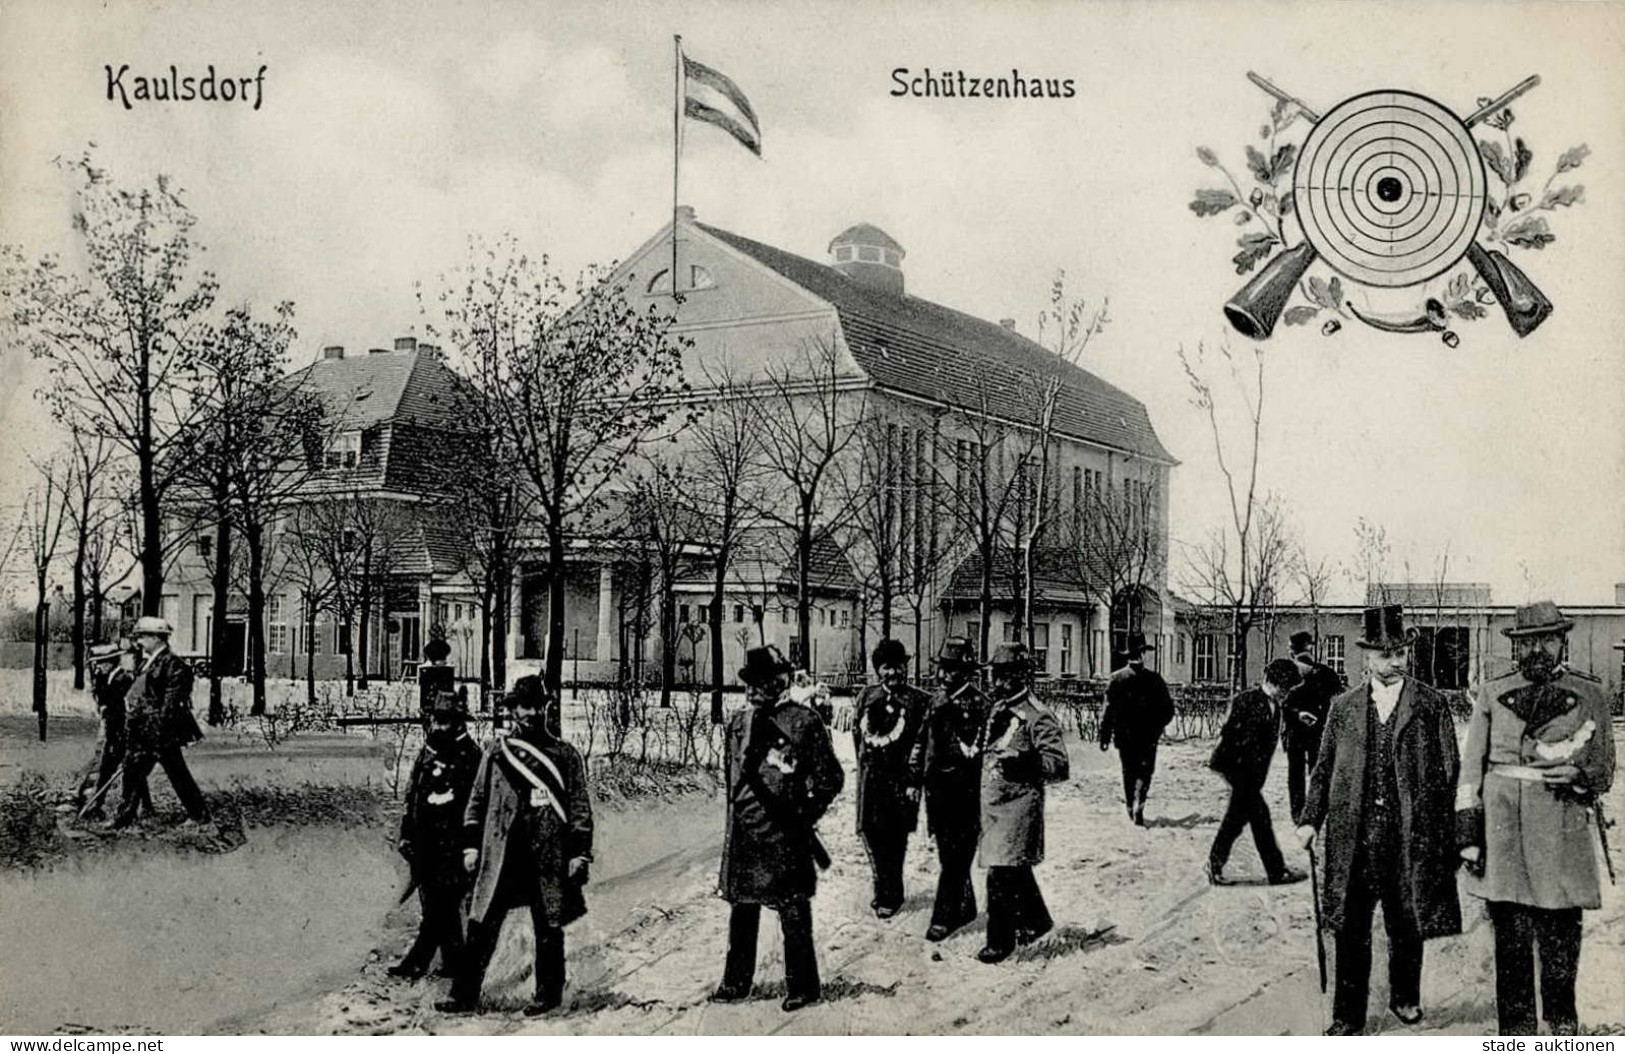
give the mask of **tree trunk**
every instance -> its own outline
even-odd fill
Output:
[[[480,631],[480,710],[485,711],[490,709],[489,701],[492,682],[492,661],[491,657],[492,635],[491,617],[492,599],[492,591],[488,579],[481,587]]]
[[[103,608],[105,602],[101,585],[102,580],[100,568],[93,568],[90,577],[90,589],[89,594],[91,617],[90,630],[90,638],[93,643],[102,643],[103,625]]]
[[[724,644],[722,634],[728,560],[728,546],[720,546],[715,560],[710,619],[711,638],[710,642],[712,693],[710,718],[713,724],[720,725],[724,720]]]
[[[661,644],[660,705],[663,709],[671,707],[672,686],[675,676],[678,645],[676,638],[676,604],[672,570],[667,567],[661,567],[661,590],[659,598],[659,613]]]
[[[489,681],[500,691],[506,691],[507,633],[511,618],[512,573],[508,563],[510,558],[506,532],[498,532],[493,545],[493,573],[487,576],[493,593],[487,606],[494,617],[494,623],[486,628],[490,658]]]
[[[83,517],[81,518],[73,574],[73,624],[72,631],[74,686],[76,691],[84,690],[84,680],[86,636],[85,630],[86,604],[84,567],[86,540]]]
[[[252,687],[250,715],[265,714],[266,698],[266,658],[263,529],[253,524],[244,529],[249,558],[249,611],[248,670]]]
[[[163,549],[161,533],[162,515],[154,477],[153,456],[149,441],[142,443],[138,452],[139,472],[139,492],[143,533],[140,559],[142,574],[142,614],[149,616],[161,615],[162,588],[164,580]],[[143,416],[150,428],[150,410]]]
[[[985,662],[990,656],[989,648],[991,627],[991,617],[993,605],[992,592],[992,580],[993,576],[992,553],[984,550],[980,580],[979,601],[980,628],[979,653],[980,659]]]
[[[352,621],[348,612],[341,623],[344,628],[346,697],[353,697],[355,693],[356,683],[354,659],[355,650],[353,637],[351,633]]]
[[[1233,690],[1240,691],[1245,685],[1247,677],[1247,666],[1248,650],[1246,626],[1239,605],[1232,612],[1232,634],[1234,661],[1231,679]]]
[[[892,611],[894,603],[894,591],[889,576],[883,574],[881,578],[881,626],[883,639],[889,639],[892,635]]]
[[[215,550],[215,564],[212,576],[212,621],[210,645],[208,723],[217,727],[224,719],[222,678],[224,665],[227,660],[227,614],[229,602],[231,534],[229,520],[217,489]]]
[[[306,631],[305,638],[307,703],[313,708],[315,704],[314,667],[316,620],[316,603],[307,593],[306,598]]]
[[[357,638],[352,642],[352,651],[359,650],[360,662],[358,685],[364,692],[369,686],[369,640],[370,618],[372,603],[372,583],[373,575],[371,553],[371,545],[370,540],[364,558],[360,595]]]
[[[565,615],[564,608],[566,589],[564,525],[558,516],[550,516],[547,526],[548,542],[548,565],[546,571],[549,601],[549,620],[544,672],[544,682],[550,696],[556,700],[560,698],[565,634]],[[556,705],[551,711],[550,730],[555,736],[559,735],[559,709]]]
[[[37,579],[37,598],[35,615],[32,690],[32,708],[37,715],[38,740],[45,743],[47,736],[47,677],[49,634],[49,603],[45,598],[47,592],[43,575]]]
[[[816,677],[811,665],[810,617],[810,598],[809,594],[811,549],[813,527],[810,510],[804,510],[797,540],[797,627],[800,640],[800,666],[806,669]]]

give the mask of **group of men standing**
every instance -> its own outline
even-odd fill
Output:
[[[1217,885],[1237,834],[1249,824],[1271,884],[1302,879],[1282,858],[1261,791],[1278,729],[1289,764],[1289,794],[1298,836],[1316,868],[1318,924],[1333,934],[1336,956],[1330,1035],[1359,1035],[1367,1021],[1373,917],[1380,905],[1388,941],[1388,1008],[1405,1025],[1423,1019],[1421,983],[1425,940],[1462,932],[1457,870],[1466,867],[1465,891],[1486,901],[1494,936],[1499,1028],[1505,1034],[1532,1034],[1535,1027],[1534,958],[1539,949],[1542,1014],[1554,1035],[1576,1031],[1575,986],[1583,909],[1600,907],[1600,887],[1590,826],[1602,827],[1596,802],[1613,781],[1614,749],[1608,706],[1596,682],[1563,665],[1565,637],[1574,624],[1547,600],[1518,608],[1505,634],[1512,642],[1514,670],[1479,686],[1462,748],[1445,695],[1407,673],[1416,630],[1407,631],[1399,604],[1366,609],[1361,647],[1367,678],[1345,691],[1336,690],[1334,674],[1307,655],[1308,634],[1293,637],[1294,660],[1269,663],[1261,686],[1235,697],[1211,763],[1231,785],[1229,805],[1210,853],[1208,875]]]

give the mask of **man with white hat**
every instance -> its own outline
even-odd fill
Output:
[[[138,802],[146,791],[148,778],[155,764],[162,766],[188,816],[188,824],[205,824],[210,820],[207,804],[182,755],[182,748],[204,738],[192,711],[192,669],[168,648],[172,628],[166,619],[146,615],[137,621],[132,633],[143,657],[127,695],[128,708],[126,757],[121,805],[109,828],[127,827],[134,819]]]

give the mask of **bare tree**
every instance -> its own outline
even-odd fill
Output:
[[[49,603],[47,599],[48,576],[69,514],[74,488],[72,464],[51,461],[35,465],[40,477],[25,499],[22,516],[32,559],[31,565],[36,587],[34,635],[32,708],[37,715],[38,737],[42,743],[47,739],[47,676],[49,649]]]
[[[73,593],[73,653],[74,689],[84,689],[87,603],[93,598],[87,594],[87,567],[91,558],[91,548],[108,516],[114,514],[107,499],[112,466],[112,447],[105,438],[74,432],[72,442],[72,498],[67,507],[74,538]]]
[[[680,405],[689,390],[681,370],[681,354],[688,341],[672,332],[675,317],[653,307],[639,313],[627,299],[627,287],[604,270],[588,269],[571,290],[548,270],[546,259],[532,260],[509,238],[468,266],[440,296],[451,341],[466,361],[468,377],[482,399],[489,401],[506,443],[530,485],[546,546],[549,623],[545,665],[545,684],[556,694],[563,676],[566,563],[570,539],[589,529],[606,487],[621,476],[635,454],[651,444],[670,439],[690,418]]]
[[[847,549],[852,554],[865,595],[874,597],[882,638],[892,637],[892,624],[902,559],[902,508],[914,495],[906,491],[901,463],[900,434],[897,423],[869,413],[857,424],[855,442],[856,456],[837,463],[836,470],[850,514],[846,520],[849,538]]]
[[[850,496],[840,492],[836,467],[857,438],[866,400],[863,391],[854,389],[840,373],[841,360],[834,339],[812,339],[800,345],[799,354],[767,366],[764,410],[760,421],[762,462],[769,485],[759,511],[763,519],[788,531],[795,574],[797,632],[803,652],[803,664],[811,668],[811,612],[812,560],[815,544],[828,534],[827,524],[844,521]]]
[[[728,577],[736,550],[744,533],[756,523],[755,509],[761,505],[761,403],[738,378],[726,361],[701,365],[710,395],[708,409],[690,428],[685,459],[692,469],[688,482],[688,501],[694,512],[694,541],[710,554],[712,589],[709,611],[712,690],[711,719],[715,725],[723,722],[724,658],[723,623]]]
[[[1247,677],[1249,635],[1254,626],[1272,610],[1287,563],[1288,546],[1279,503],[1263,493],[1259,483],[1259,461],[1265,393],[1265,366],[1262,351],[1254,348],[1254,368],[1245,374],[1227,346],[1220,345],[1218,353],[1233,388],[1233,395],[1217,396],[1209,371],[1215,368],[1201,343],[1193,357],[1181,346],[1177,354],[1192,393],[1192,402],[1206,417],[1218,467],[1225,481],[1230,510],[1230,523],[1211,532],[1205,542],[1190,549],[1188,564],[1191,586],[1211,602],[1223,604],[1230,612],[1234,660],[1233,687],[1241,688]],[[1228,402],[1233,398],[1241,415],[1239,435],[1229,436],[1221,420],[1220,401]]]
[[[283,574],[299,593],[303,643],[306,667],[305,675],[307,705],[314,706],[316,701],[314,670],[317,616],[329,603],[334,588],[327,554],[332,545],[331,535],[334,519],[330,512],[324,512],[322,503],[316,502],[299,505],[291,510],[279,540]]]
[[[1165,561],[1156,524],[1156,481],[1126,479],[1114,488],[1108,478],[1085,477],[1082,470],[1075,484],[1071,515],[1062,534],[1066,542],[1059,548],[1058,559],[1060,577],[1110,613],[1127,604],[1131,615],[1123,630],[1135,630],[1132,613],[1152,584],[1162,579]],[[1091,667],[1096,663],[1095,647],[1092,640],[1086,645]]]
[[[1018,551],[1021,565],[1020,620],[1025,629],[1029,648],[1033,648],[1034,559],[1059,505],[1056,493],[1057,460],[1055,417],[1069,368],[1078,368],[1090,343],[1109,323],[1106,298],[1092,305],[1086,299],[1067,296],[1064,271],[1058,271],[1051,285],[1049,306],[1039,315],[1038,342],[1053,353],[1054,359],[1024,378],[1027,402],[1033,414],[1029,448],[1021,460],[1022,471],[1029,476],[1020,491],[1024,499],[1018,505]]]
[[[53,255],[29,264],[19,248],[6,249],[4,324],[49,368],[51,381],[43,395],[55,418],[72,430],[108,440],[134,463],[139,511],[143,609],[149,616],[159,614],[166,566],[163,517],[166,498],[183,476],[191,451],[185,445],[196,410],[189,395],[201,324],[215,297],[216,281],[208,271],[194,278],[192,228],[196,220],[166,176],[132,191],[115,183],[86,155],[71,166],[82,178],[74,221],[83,249],[85,273],[74,273]]]
[[[1317,651],[1319,646],[1321,608],[1325,604],[1333,582],[1339,572],[1337,563],[1327,557],[1313,555],[1300,537],[1294,541],[1290,558],[1291,574],[1304,601],[1310,609],[1312,631]]]
[[[647,456],[641,459],[629,495],[628,521],[631,535],[648,560],[656,579],[657,626],[660,638],[660,707],[669,709],[678,656],[678,629],[676,605],[676,584],[686,567],[685,550],[691,530],[690,510],[685,499],[689,481],[681,463]]]
[[[1366,520],[1363,516],[1358,519],[1355,529],[1357,566],[1361,575],[1366,603],[1384,604],[1388,602],[1388,562],[1391,556],[1391,546],[1384,527]]]

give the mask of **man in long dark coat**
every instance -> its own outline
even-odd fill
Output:
[[[1460,854],[1469,863],[1468,893],[1486,900],[1494,933],[1498,1024],[1503,1035],[1535,1034],[1535,955],[1538,947],[1542,1013],[1553,1035],[1574,1035],[1578,1029],[1575,986],[1582,936],[1582,910],[1601,907],[1601,890],[1591,831],[1597,801],[1612,785],[1616,753],[1607,699],[1598,683],[1562,665],[1566,636],[1573,625],[1550,600],[1518,608],[1513,627],[1502,631],[1512,640],[1516,669],[1480,686],[1468,731],[1456,804]]]
[[[1330,1035],[1356,1035],[1365,1027],[1371,962],[1371,926],[1375,907],[1380,901],[1389,944],[1389,1003],[1397,1018],[1409,1025],[1422,1019],[1420,984],[1425,939],[1460,933],[1461,921],[1457,889],[1454,802],[1460,762],[1449,705],[1437,691],[1405,674],[1413,633],[1406,634],[1400,605],[1366,609],[1363,640],[1369,679],[1333,699],[1297,833],[1305,848],[1312,848],[1323,824],[1323,924],[1336,934],[1336,986]]]
[[[1133,823],[1143,826],[1145,805],[1156,763],[1157,747],[1163,731],[1175,714],[1167,684],[1158,672],[1144,668],[1144,652],[1155,649],[1140,632],[1129,634],[1126,651],[1127,664],[1112,675],[1107,691],[1107,700],[1099,731],[1100,749],[1105,752],[1115,741],[1118,748],[1127,810]]]
[[[535,933],[535,993],[524,1012],[528,1017],[545,1013],[561,1005],[565,978],[564,927],[587,913],[583,893],[592,857],[593,817],[584,764],[578,750],[549,731],[548,708],[554,704],[538,677],[520,677],[508,698],[514,729],[485,748],[464,813],[464,866],[475,876],[468,909],[468,939],[449,997],[435,1006],[446,1013],[472,1013],[477,1007],[484,976],[509,909],[527,906]]]
[[[747,999],[753,986],[761,907],[777,911],[784,940],[786,996],[781,1005],[787,1013],[821,1000],[821,986],[813,934],[811,902],[817,883],[817,868],[830,863],[814,827],[844,786],[844,775],[823,722],[812,709],[789,698],[792,667],[774,645],[750,649],[738,678],[746,687],[750,706],[729,715],[725,741],[727,814],[720,878],[720,894],[732,904],[724,979],[710,998],[718,1003]]]
[[[983,963],[997,963],[1008,957],[1017,946],[1034,942],[1054,927],[1032,868],[1044,858],[1044,808],[1046,784],[1068,779],[1069,763],[1060,722],[1030,696],[1031,656],[1024,643],[1000,644],[989,662],[994,697],[983,734],[980,856],[987,875],[988,914],[986,943],[977,956]]]
[[[976,918],[978,911],[971,874],[980,832],[980,766],[979,741],[986,717],[986,701],[976,684],[978,665],[974,645],[964,637],[945,638],[937,658],[939,688],[932,700],[923,738],[924,794],[928,830],[937,844],[940,873],[927,940],[940,941]]]
[[[92,692],[102,724],[101,742],[92,763],[80,785],[76,798],[76,807],[83,809],[87,798],[102,796],[83,814],[86,819],[100,819],[110,782],[116,777],[125,761],[127,738],[127,709],[126,696],[135,679],[135,656],[133,648],[109,644],[91,649],[88,663],[92,681]],[[148,786],[139,807],[148,814],[153,811]]]
[[[425,744],[414,761],[405,794],[405,807],[396,848],[409,863],[422,911],[418,935],[402,961],[386,971],[395,977],[416,978],[425,975],[439,950],[442,975],[455,977],[463,948],[462,900],[469,884],[462,858],[466,807],[482,752],[467,731],[468,714],[464,697],[448,692],[438,692],[430,704]]]
[[[121,804],[109,827],[122,828],[133,822],[140,802],[147,793],[147,780],[155,764],[162,766],[188,816],[187,824],[205,824],[211,821],[206,801],[184,760],[182,749],[204,737],[192,711],[193,670],[168,648],[172,627],[162,618],[147,615],[137,620],[132,635],[144,656],[127,694],[126,747]]]
[[[1313,767],[1318,750],[1326,714],[1332,699],[1343,691],[1343,684],[1336,672],[1314,659],[1314,636],[1308,632],[1297,632],[1290,637],[1290,650],[1300,676],[1300,683],[1281,699],[1280,742],[1288,764],[1288,788],[1290,812],[1295,821],[1302,809],[1308,773]]]
[[[867,849],[873,873],[872,909],[882,920],[896,915],[904,900],[903,870],[909,836],[917,825],[920,791],[921,736],[931,699],[923,692],[907,683],[909,655],[902,642],[885,638],[873,650],[872,659],[879,683],[865,688],[854,703],[853,735],[857,769],[856,827]]]
[[[1275,748],[1277,728],[1276,701],[1286,697],[1299,682],[1298,669],[1290,659],[1276,659],[1266,666],[1262,685],[1239,692],[1232,700],[1209,765],[1229,783],[1229,800],[1209,854],[1207,873],[1212,885],[1226,884],[1224,870],[1233,846],[1242,829],[1250,826],[1257,851],[1270,885],[1302,881],[1307,875],[1286,866],[1275,836],[1270,813],[1262,792]]]

